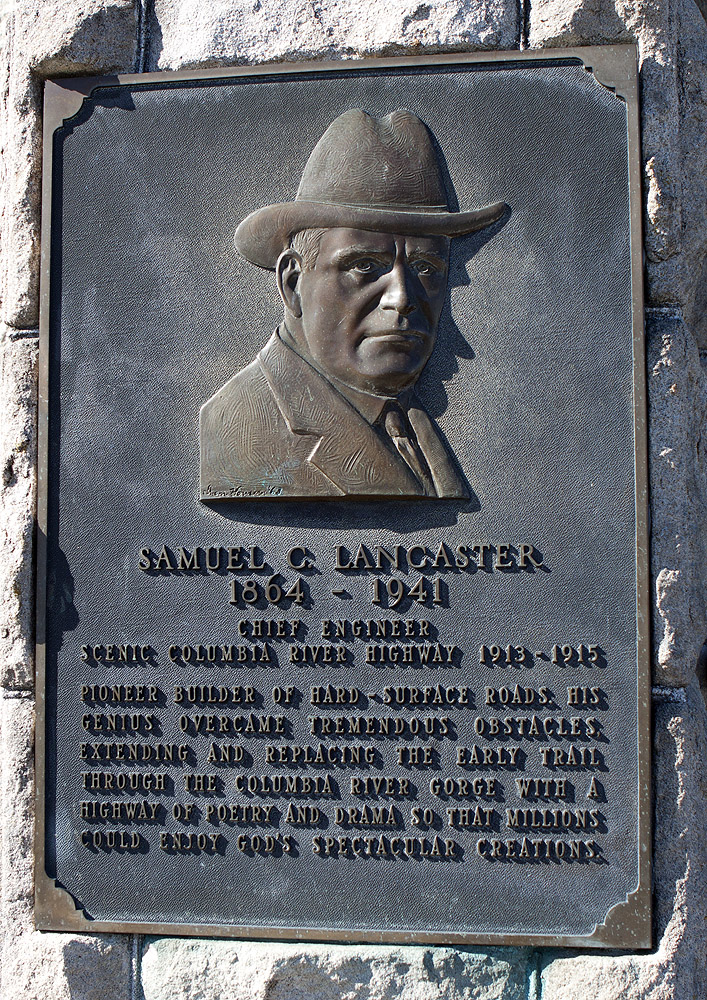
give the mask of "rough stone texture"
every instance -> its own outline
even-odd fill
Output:
[[[142,65],[140,9],[148,9],[149,69],[409,53],[591,44],[637,40],[640,51],[649,305],[648,326],[656,701],[655,705],[656,909],[655,951],[642,955],[351,946],[324,946],[148,939],[142,959],[143,1000],[337,1000],[389,998],[404,1000],[517,1000],[697,1000],[707,995],[705,926],[707,894],[706,716],[694,675],[699,648],[707,633],[707,575],[705,421],[707,382],[696,348],[707,349],[707,49],[706,0],[626,0],[397,0],[387,5],[367,0],[56,0],[19,0],[1,6],[0,306],[6,327],[0,329],[0,426],[2,566],[0,632],[0,784],[0,883],[2,942],[0,994],[4,1000],[138,1000],[139,988],[131,973],[130,937],[41,934],[32,928],[33,627],[31,550],[34,488],[36,338],[17,334],[37,326],[41,81],[48,76],[130,71]]]
[[[179,996],[195,1000],[497,1000],[526,1000],[528,950],[495,949],[493,956],[485,952],[444,948],[300,945],[294,944],[269,945],[220,941],[182,941],[171,939],[155,939],[147,941],[142,962],[142,984],[145,1000],[172,1000]]]
[[[707,980],[707,868],[704,862],[707,850],[707,712],[695,680],[685,689],[664,689],[654,701],[654,764],[656,828],[654,858],[654,881],[656,893],[655,952],[643,955],[550,954],[542,973],[542,1000],[625,1000],[699,1000],[704,997]]]
[[[34,698],[16,693],[0,692],[0,807],[2,811],[2,829],[0,839],[0,898],[2,902],[1,924],[3,937],[19,929],[31,928],[33,884],[32,856],[34,813],[32,786],[34,774]]]
[[[649,310],[646,319],[649,401],[650,477],[652,525],[651,557],[656,609],[653,618],[654,679],[657,684],[687,684],[694,673],[700,649],[705,640],[707,615],[707,459],[704,433],[707,420],[707,371],[702,367],[695,340],[679,315],[665,310]]]
[[[707,23],[693,0],[595,0],[531,0],[528,41],[531,47],[541,47],[638,42],[640,57],[642,145],[643,151],[645,198],[645,242],[647,257],[648,297],[652,305],[680,305],[701,347],[707,346],[707,217],[704,208],[707,198]]]
[[[13,331],[0,325],[0,466],[2,473],[0,484],[0,534],[2,538],[3,560],[0,586],[0,686],[23,688],[31,687],[33,682],[33,606],[32,547],[34,522],[36,443],[36,376],[37,342],[35,338],[13,339]]]
[[[375,55],[483,49],[508,49],[517,47],[518,6],[515,0],[436,0],[432,2],[404,0],[382,5],[378,0],[331,0],[324,2],[293,0],[251,0],[235,4],[230,0],[156,0],[150,31],[149,69],[172,69],[212,65],[316,59],[334,59]]]
[[[0,135],[0,180],[2,279],[0,294],[3,322],[19,328],[36,328],[38,321],[39,214],[41,191],[41,149],[42,81],[48,77],[94,74],[134,70],[137,50],[135,3],[131,0],[16,0],[0,8],[0,99],[2,103],[2,131]]]
[[[2,961],[0,968],[0,996],[5,1000],[100,1000],[129,998],[131,975],[130,938],[113,935],[91,936],[43,934],[33,930],[33,862],[32,851],[34,814],[33,799],[34,757],[33,753],[34,699],[18,692],[1,692],[0,697],[0,807],[2,819],[0,878]]]
[[[0,994],[4,1000],[109,1000],[128,1000],[130,993],[131,964],[127,938],[114,935],[90,936],[40,933],[33,930],[10,937],[5,943],[2,969],[0,973]]]

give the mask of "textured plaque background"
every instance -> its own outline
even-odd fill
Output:
[[[169,924],[184,932],[203,924],[255,934],[491,940],[589,937],[639,886],[640,800],[636,535],[635,414],[627,105],[575,59],[389,66],[193,80],[143,77],[96,89],[53,138],[49,337],[44,358],[49,397],[46,445],[46,690],[44,863],[48,877],[74,897],[60,919],[78,926]],[[405,106],[428,123],[443,150],[460,207],[507,201],[512,214],[491,230],[453,243],[450,288],[435,353],[420,383],[420,395],[443,431],[474,494],[471,501],[199,503],[198,410],[203,402],[262,347],[281,316],[273,277],[240,259],[233,248],[234,226],[255,206],[293,198],[306,157],[331,120],[353,106],[379,116]],[[451,664],[365,664],[366,640],[350,641],[346,666],[290,664],[290,639],[269,640],[270,665],[170,663],[168,646],[238,643],[237,621],[301,618],[298,643],[322,643],[321,619],[425,618],[435,640],[460,647]],[[425,545],[433,552],[446,545],[533,544],[545,563],[536,572],[426,569],[426,579],[442,578],[448,598],[443,606],[405,601],[393,611],[371,604],[372,580],[392,574],[334,571],[334,546]],[[288,712],[289,737],[192,736],[179,730],[174,684],[253,685],[262,696],[256,715],[281,715],[271,689],[292,684],[303,696]],[[190,762],[155,769],[168,775],[166,793],[119,794],[84,790],[82,772],[152,770],[152,765],[81,760],[80,744],[98,742],[187,744]],[[270,568],[256,573],[146,573],[138,568],[139,550],[256,545]],[[455,738],[309,736],[307,715],[448,716]],[[461,850],[455,858],[322,856],[312,853],[312,837],[453,837]],[[231,605],[230,580],[296,579],[284,552],[301,543],[316,556],[316,568],[302,576],[311,597],[304,606]],[[501,789],[489,829],[447,826],[446,807],[480,804],[431,796],[428,781],[434,776],[495,777]],[[490,739],[474,733],[476,717],[593,717],[601,721],[601,739]],[[378,763],[370,767],[275,767],[265,763],[265,745],[356,743],[376,746]],[[477,854],[477,840],[524,838],[593,841],[602,848],[598,860],[490,859]],[[246,797],[234,791],[235,774],[331,774],[341,798]],[[507,807],[597,808],[602,820],[596,830],[508,830]],[[380,699],[386,685],[469,687],[473,707],[391,708]],[[86,704],[82,684],[156,684],[166,697],[159,706]],[[79,814],[80,801],[160,801],[160,822],[88,821]],[[273,804],[277,827],[207,823],[202,811],[209,802]],[[335,806],[395,805],[400,829],[346,829],[333,821]],[[115,665],[81,660],[83,644],[148,643],[156,652],[148,664]],[[395,799],[351,797],[350,778],[364,773],[407,777],[418,794]],[[107,735],[82,729],[84,714],[157,714],[158,731]],[[484,689],[516,686],[553,692],[555,707],[486,706]],[[458,767],[457,746],[520,747],[517,766]],[[575,793],[568,801],[520,801],[515,778],[565,778]],[[376,693],[352,708],[312,708],[310,686],[329,683]],[[571,745],[598,750],[603,767],[544,767],[539,748]],[[515,645],[548,654],[518,667],[479,663],[481,644]],[[221,833],[218,851],[164,851],[159,844],[163,832]],[[297,841],[294,854],[243,853],[237,837],[279,833]],[[600,664],[555,666],[549,657],[553,644],[599,645]],[[84,847],[82,831],[138,831],[140,850]],[[219,768],[205,762],[211,742],[243,744],[245,762]],[[397,764],[396,746],[433,746],[436,766],[418,769]],[[211,798],[185,792],[183,774],[218,773],[221,791]],[[289,802],[321,808],[318,827],[285,824]],[[567,706],[570,685],[601,688],[599,706]],[[58,896],[43,890],[39,925],[57,926]],[[203,814],[196,826],[173,819],[173,805],[196,801]],[[435,809],[438,827],[411,826],[412,807]],[[189,713],[244,714],[239,706],[191,707]],[[586,799],[592,775],[604,786],[605,800]],[[628,943],[647,943],[646,912]],[[623,932],[614,929],[593,943],[618,943]],[[411,587],[419,572],[392,573]]]

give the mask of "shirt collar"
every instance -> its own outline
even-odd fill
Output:
[[[327,376],[329,380],[341,395],[372,425],[376,424],[388,404],[399,401],[397,397],[382,396],[368,393],[347,385],[334,377]]]

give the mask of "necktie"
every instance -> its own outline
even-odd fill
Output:
[[[426,495],[435,496],[436,492],[429,469],[422,453],[414,438],[414,432],[410,429],[403,412],[397,404],[390,404],[385,414],[384,421],[384,428],[400,455],[424,488]]]

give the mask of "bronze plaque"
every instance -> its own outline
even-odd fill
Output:
[[[39,928],[299,939],[650,947],[647,517],[636,49],[617,46],[545,52],[495,53],[68,80],[47,83],[44,190],[38,598],[37,924]]]

